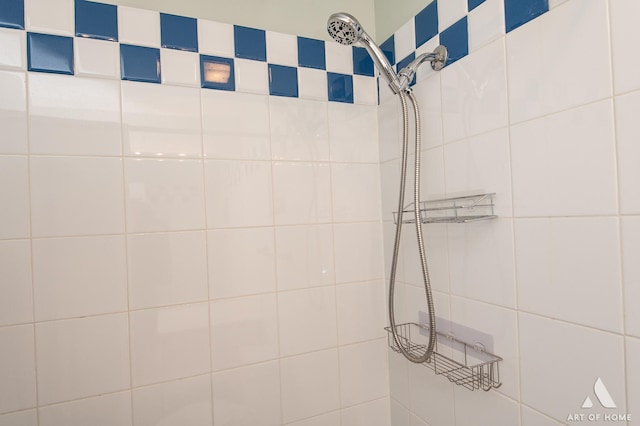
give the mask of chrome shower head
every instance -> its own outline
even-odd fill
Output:
[[[346,13],[335,13],[330,16],[327,25],[327,29],[329,34],[334,40],[343,45],[360,45],[366,49],[382,75],[385,79],[394,94],[398,94],[402,89],[402,85],[395,71],[382,51],[362,28],[357,19],[351,15]]]
[[[363,32],[362,27],[355,17],[346,13],[335,13],[330,16],[327,25],[328,32],[333,39],[339,43],[345,45],[351,45],[357,42],[361,39]]]

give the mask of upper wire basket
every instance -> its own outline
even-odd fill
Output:
[[[481,344],[472,345],[458,340],[451,335],[447,335],[440,332],[436,332],[437,337],[432,356],[423,365],[431,369],[437,374],[446,377],[452,382],[471,390],[481,389],[488,391],[501,386],[499,371],[499,363],[502,358],[486,351]],[[412,355],[419,356],[426,354],[429,326],[413,323],[405,323],[396,325],[397,336],[400,344]],[[388,345],[396,352],[401,352],[391,332],[391,327],[386,327],[388,334]]]
[[[435,200],[423,201],[420,204],[420,219],[422,223],[464,223],[474,221],[497,218],[494,212],[494,201],[495,193],[489,193]],[[402,217],[403,223],[415,223],[414,203],[411,203],[403,208]],[[394,220],[396,224],[398,220],[398,212],[394,212]]]

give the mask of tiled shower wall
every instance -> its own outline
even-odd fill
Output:
[[[584,413],[584,424],[628,424],[605,420],[605,415],[631,413],[630,425],[640,422],[640,311],[636,308],[640,289],[640,199],[638,167],[640,163],[640,78],[638,57],[628,53],[640,43],[640,6],[633,0],[549,2],[527,2],[494,0],[479,1],[438,1],[435,35],[464,17],[462,45],[469,53],[437,74],[425,66],[414,89],[422,107],[424,136],[423,154],[423,197],[430,199],[495,191],[498,219],[481,223],[425,225],[438,316],[494,336],[493,351],[505,359],[501,364],[502,388],[487,393],[456,387],[427,368],[404,361],[400,355],[389,352],[392,424],[396,426],[478,426],[533,426],[582,423],[569,421],[569,414]],[[391,255],[399,169],[399,101],[382,84],[379,117],[383,217],[387,266]],[[426,309],[412,229],[407,229],[405,235],[399,276],[404,320],[418,321],[418,311]],[[424,33],[424,21],[417,17],[394,33],[395,53],[398,61],[416,49],[417,36]],[[510,26],[509,12],[519,5],[529,5],[541,15],[522,26]],[[618,408],[602,408],[594,394],[594,382],[600,377]],[[430,50],[439,43],[437,35],[417,50]],[[587,396],[594,402],[592,409],[580,409]],[[588,421],[588,415],[601,416],[599,421]]]
[[[72,1],[28,0],[25,30],[0,28],[0,381],[0,426],[248,425],[389,425],[387,352],[384,337],[384,296],[377,132],[377,88],[374,77],[358,75],[351,48],[326,43],[326,70],[298,67],[295,36],[266,32],[266,61],[234,58],[233,26],[199,20],[198,28],[213,39],[200,37],[198,51],[235,60],[235,91],[201,88],[198,53],[160,47],[160,13],[118,7],[119,41],[75,37]],[[119,62],[119,45],[126,42],[159,51],[158,84],[120,80],[132,76]],[[69,75],[26,71],[37,62],[52,72],[70,62],[53,61],[24,42],[31,31],[67,37],[75,48]],[[274,89],[267,63],[297,70],[296,97],[268,96]],[[343,102],[331,102],[331,72],[353,82],[353,91],[344,90]]]

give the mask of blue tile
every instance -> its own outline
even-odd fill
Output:
[[[467,17],[465,17],[460,20],[449,27],[440,34],[440,44],[445,46],[448,51],[448,59],[446,65],[449,65],[464,57],[468,54],[468,34]]]
[[[28,61],[28,71],[34,71],[73,75],[74,73],[74,53],[73,38],[61,36],[33,33],[28,33],[27,39]]]
[[[298,83],[297,68],[293,67],[270,64],[268,65],[269,71],[269,90],[271,95],[291,97],[298,97]]]
[[[471,11],[481,4],[485,2],[485,0],[468,0],[468,10]]]
[[[160,15],[161,27],[161,46],[167,48],[196,52],[198,51],[198,40],[197,19],[161,13]]]
[[[261,61],[266,61],[266,44],[265,31],[258,29],[234,25],[234,34],[235,56],[239,58],[249,59]]]
[[[368,76],[374,76],[374,64],[371,58],[366,49],[354,46],[352,50],[353,50],[353,58],[354,74]]]
[[[120,44],[121,71],[121,79],[126,80],[155,83],[161,83],[160,64],[160,50],[156,48],[152,48]]]
[[[93,38],[105,40],[118,41],[118,35],[117,6],[108,4],[98,3],[82,0],[75,0],[75,28],[76,36]]]
[[[416,47],[419,47],[438,34],[438,14],[437,1],[435,0],[427,6],[414,17],[415,29],[415,35]]]
[[[414,52],[410,54],[410,55],[398,62],[397,67],[398,72],[404,68],[406,66],[412,61],[415,59],[415,52]],[[412,86],[416,84],[416,77],[414,74],[414,79],[410,82],[410,86]]]
[[[391,65],[395,65],[395,42],[394,35],[392,35],[392,36],[380,45],[380,47],[383,52],[389,61]]]
[[[24,29],[24,0],[0,0],[0,27],[4,27],[18,29]]]
[[[328,89],[328,97],[329,101],[348,103],[354,103],[353,86],[353,79],[351,75],[332,73],[327,73]]]
[[[235,91],[234,63],[234,59],[212,56],[200,55],[201,83],[201,87],[206,88],[231,91]]]
[[[326,70],[325,44],[324,41],[302,37],[298,37],[298,66]]]
[[[509,32],[521,26],[549,10],[548,0],[505,0],[505,15],[506,31]]]

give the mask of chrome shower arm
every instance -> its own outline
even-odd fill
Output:
[[[387,59],[383,52],[364,30],[358,43],[358,44],[365,48],[383,77],[384,77],[388,84],[394,94],[399,94],[402,89],[401,81],[393,68]]]
[[[433,52],[422,54],[412,61],[398,73],[402,90],[406,90],[413,79],[419,67],[426,62],[430,62],[432,69],[438,71],[443,68],[447,60],[447,50],[444,46],[440,45]]]

